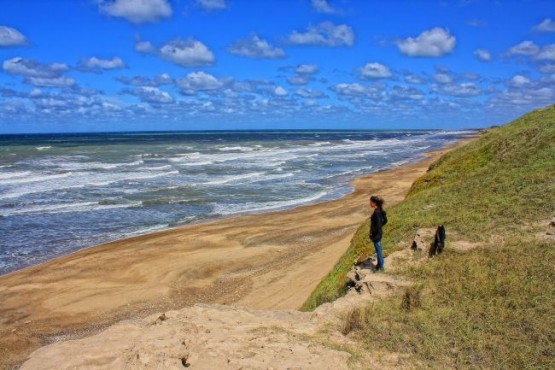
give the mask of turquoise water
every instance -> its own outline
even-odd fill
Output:
[[[465,132],[431,131],[393,131],[352,132],[322,131],[294,132],[197,132],[0,136],[0,274],[5,273],[89,246],[147,232],[209,219],[244,213],[283,209],[340,197],[351,190],[349,180],[359,175],[396,166],[420,158],[424,152],[442,147]]]

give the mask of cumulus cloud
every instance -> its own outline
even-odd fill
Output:
[[[441,94],[446,95],[457,97],[471,97],[481,95],[482,91],[480,87],[475,84],[471,82],[466,82],[458,84],[447,84],[435,85],[431,87],[431,91]]]
[[[487,62],[492,60],[492,56],[490,52],[488,50],[480,48],[481,49],[476,49],[473,54],[476,58],[481,61]]]
[[[540,51],[535,57],[536,59],[543,60],[555,60],[555,44],[551,44],[543,47]]]
[[[154,53],[157,51],[156,50],[155,46],[151,43],[147,41],[143,41],[139,40],[135,43],[135,50],[142,53]]]
[[[42,87],[57,87],[62,88],[74,86],[76,81],[72,78],[64,76],[60,76],[58,77],[53,77],[49,78],[43,77],[29,77],[25,79],[25,82],[32,85]]]
[[[416,75],[410,73],[406,73],[404,77],[406,82],[407,82],[411,84],[423,84],[427,82],[422,78]]]
[[[110,16],[124,18],[134,23],[138,23],[155,22],[171,16],[173,12],[170,3],[166,0],[97,0],[99,8],[101,12]]]
[[[279,48],[273,46],[265,40],[259,38],[256,34],[252,34],[248,39],[243,40],[239,40],[235,42],[229,47],[229,51],[234,54],[235,54],[252,58],[264,58],[271,59],[284,58],[286,54],[283,49]]]
[[[311,4],[313,9],[317,12],[327,14],[331,14],[338,13],[338,10],[330,5],[327,0],[311,0]]]
[[[189,39],[175,39],[165,44],[161,47],[157,48],[148,41],[137,41],[135,45],[135,49],[140,52],[154,54],[167,61],[184,67],[188,67],[208,65],[212,65],[215,61],[214,55],[210,49],[200,41],[191,38]]]
[[[394,86],[391,91],[391,98],[394,100],[423,100],[425,97],[424,93],[416,88],[404,86]]]
[[[168,73],[164,73],[154,78],[151,78],[143,76],[133,76],[135,77],[120,76],[116,77],[116,80],[122,83],[127,85],[138,86],[158,86],[172,84],[174,81]]]
[[[10,74],[20,75],[28,77],[42,77],[44,78],[57,77],[70,69],[66,64],[60,63],[45,64],[34,61],[34,60],[17,57],[16,58],[8,59],[3,62],[3,69]]]
[[[318,72],[319,70],[319,66],[315,64],[300,64],[302,65],[298,65],[295,69],[295,72],[298,74],[314,74]]]
[[[555,74],[555,63],[552,63],[548,62],[546,63],[542,63],[537,65],[537,68],[539,72],[547,74]]]
[[[540,47],[533,42],[531,41],[524,41],[510,48],[508,52],[509,55],[522,55],[531,56],[535,55],[540,51]]]
[[[301,97],[306,98],[313,99],[322,98],[326,96],[322,91],[315,90],[311,89],[296,89],[295,94]]]
[[[288,94],[287,90],[285,89],[281,86],[277,86],[273,91],[276,96],[287,96]]]
[[[226,0],[197,0],[196,3],[204,10],[209,11],[213,11],[222,10],[226,8],[227,7]]]
[[[26,38],[22,33],[15,29],[7,26],[0,26],[0,47],[8,47],[26,45],[28,42]]]
[[[220,79],[210,74],[201,71],[199,72],[193,72],[188,74],[185,78],[179,79],[175,82],[180,91],[181,92],[186,95],[194,95],[198,93],[198,92],[211,93],[217,92],[232,82],[231,79]]]
[[[451,83],[452,81],[452,77],[449,75],[445,73],[437,73],[432,77],[439,83],[444,84]]]
[[[519,88],[530,84],[530,80],[527,78],[521,75],[516,75],[510,80],[509,80],[507,84],[510,86]]]
[[[126,66],[122,59],[118,57],[114,57],[111,59],[103,59],[95,57],[93,57],[86,59],[82,59],[80,63],[80,67],[82,70],[91,71],[108,70],[121,69],[126,67]]]
[[[305,85],[309,83],[311,79],[309,75],[297,75],[299,74],[292,76],[288,77],[287,81],[288,81],[289,84],[298,86],[303,85]]]
[[[367,97],[376,93],[380,90],[375,87],[364,86],[358,83],[341,83],[334,85],[331,89],[339,95],[346,96],[356,96]]]
[[[544,32],[555,32],[555,21],[549,18],[547,18],[533,28],[535,31]]]
[[[430,30],[426,30],[416,37],[409,37],[396,42],[398,48],[402,54],[413,57],[440,57],[452,52],[456,43],[456,38],[449,33],[449,31],[439,27],[437,27]]]
[[[374,79],[391,77],[392,74],[388,67],[382,64],[378,63],[368,63],[362,67],[358,68],[358,70],[362,78],[370,78]]]
[[[63,76],[63,74],[70,69],[66,64],[60,63],[43,64],[30,59],[17,57],[11,59],[5,60],[2,65],[4,71],[10,74],[17,75],[25,77],[25,83],[37,86],[48,87],[69,87],[75,85],[75,80],[72,78]]]
[[[133,89],[125,89],[124,92],[138,97],[144,102],[148,103],[157,104],[167,104],[175,102],[173,98],[168,92],[163,91],[156,87],[148,86],[143,86]]]
[[[510,48],[507,53],[509,56],[514,55],[521,55],[525,56],[532,57],[539,60],[555,60],[555,44],[546,45],[542,47],[538,45],[531,41],[526,40]]]
[[[335,25],[331,22],[327,21],[316,25],[310,25],[305,32],[293,31],[287,38],[288,42],[294,45],[316,45],[333,47],[346,46],[352,46],[354,42],[354,31],[350,26],[343,24],[339,25]]]

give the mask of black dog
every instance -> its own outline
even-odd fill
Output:
[[[430,249],[430,256],[432,256],[436,254],[440,254],[443,252],[445,245],[446,234],[445,229],[443,225],[439,225],[436,231],[434,238],[434,240]]]

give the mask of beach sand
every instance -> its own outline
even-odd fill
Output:
[[[21,363],[34,350],[50,342],[93,334],[122,319],[140,317],[197,303],[215,303],[263,309],[298,309],[325,275],[329,272],[348,247],[354,231],[369,216],[368,197],[373,193],[384,197],[390,206],[403,200],[412,183],[427,170],[430,164],[452,148],[462,145],[462,141],[450,147],[428,153],[425,160],[353,179],[354,192],[340,199],[278,212],[246,215],[187,226],[122,240],[87,249],[0,277],[0,367]]]

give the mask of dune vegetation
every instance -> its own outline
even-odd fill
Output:
[[[555,267],[555,238],[546,235],[547,224],[555,214],[555,106],[550,106],[530,113],[504,126],[488,129],[477,139],[443,156],[412,187],[406,199],[388,210],[389,224],[384,228],[384,254],[408,247],[416,229],[444,224],[447,230],[446,252],[424,264],[405,267],[400,273],[417,283],[405,292],[358,309],[346,318],[348,331],[365,349],[409,354],[420,367],[525,368],[555,368]],[[345,294],[345,275],[359,256],[371,254],[374,250],[368,238],[369,222],[364,222],[356,232],[346,253],[304,304],[303,309],[308,311]],[[455,239],[478,243],[479,247],[464,253],[448,247]]]

